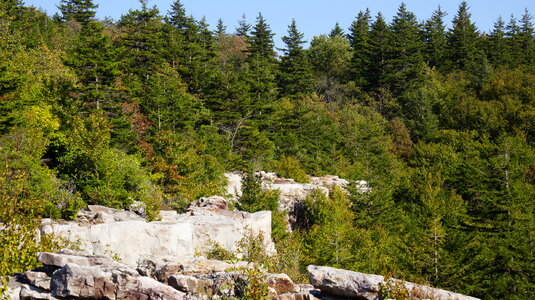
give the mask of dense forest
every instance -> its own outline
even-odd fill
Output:
[[[43,238],[39,247],[32,242],[41,218],[71,218],[88,203],[126,209],[133,201],[145,201],[151,218],[161,208],[180,210],[197,197],[224,193],[225,171],[271,171],[306,183],[309,175],[333,174],[351,180],[367,180],[371,193],[333,191],[329,197],[316,192],[305,202],[308,224],[291,233],[284,231],[275,212],[274,235],[281,258],[274,267],[298,278],[306,264],[326,265],[364,272],[394,276],[488,299],[535,299],[535,44],[532,17],[527,9],[509,20],[497,19],[491,32],[480,32],[472,20],[467,2],[461,2],[451,24],[444,24],[445,12],[439,8],[422,22],[402,3],[389,24],[381,13],[360,10],[349,28],[326,29],[328,34],[313,37],[308,47],[295,21],[289,24],[283,50],[274,48],[274,35],[267,20],[259,13],[253,23],[244,16],[231,31],[220,19],[214,32],[205,21],[189,15],[179,0],[163,11],[140,0],[140,8],[126,12],[118,21],[95,19],[96,5],[90,0],[60,0],[59,13],[51,17],[19,0],[1,0],[0,5],[0,221],[3,225],[0,240],[0,276],[24,270],[35,263],[34,253],[57,243]],[[239,209],[250,210],[277,209],[273,193],[260,191],[254,178],[246,176],[246,187]]]

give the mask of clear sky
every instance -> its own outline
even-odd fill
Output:
[[[228,32],[233,32],[242,15],[245,14],[249,23],[255,23],[255,19],[259,12],[265,17],[275,35],[276,46],[282,47],[281,37],[285,35],[292,18],[296,19],[299,30],[305,34],[305,39],[309,40],[316,35],[329,33],[337,21],[346,32],[359,10],[369,8],[374,17],[380,10],[388,21],[396,12],[401,0],[256,0],[181,0],[188,14],[193,15],[197,20],[204,16],[213,29],[219,18],[223,19]],[[507,23],[512,13],[519,18],[527,7],[531,15],[535,14],[535,0],[472,0],[468,2],[472,18],[479,30],[487,32],[491,30],[496,19],[501,15]],[[434,10],[440,5],[448,14],[446,20],[448,25],[455,14],[461,0],[456,1],[448,0],[405,0],[407,7],[421,20],[429,18]],[[97,14],[99,18],[110,17],[116,20],[130,9],[138,9],[140,5],[138,0],[93,0],[98,5]],[[57,11],[56,6],[61,0],[24,0],[26,5],[41,8],[51,15]],[[149,0],[149,6],[156,5],[162,14],[166,14],[174,0]]]

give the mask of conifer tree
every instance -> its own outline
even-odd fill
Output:
[[[126,59],[125,64],[128,72],[135,75],[141,80],[148,81],[152,72],[154,72],[155,68],[163,62],[163,35],[161,19],[159,11],[156,7],[148,8],[147,4],[147,0],[139,0],[142,6],[140,10],[130,10],[128,14],[123,16],[118,24],[125,29],[126,33],[125,37],[121,40],[126,52]]]
[[[380,12],[376,15],[376,20],[372,23],[370,33],[370,53],[371,53],[368,67],[366,69],[366,77],[368,80],[368,88],[377,89],[386,87],[386,69],[385,69],[387,54],[387,43],[389,39],[390,32],[384,18]]]
[[[532,21],[533,18],[529,12],[527,8],[526,8],[523,15],[521,16],[518,37],[518,45],[519,47],[516,54],[522,58],[520,63],[528,65],[535,63],[535,38],[534,33],[535,33]]]
[[[509,50],[507,46],[505,35],[505,24],[502,18],[500,16],[494,24],[494,28],[490,35],[488,40],[487,55],[491,64],[498,66],[506,64],[510,59],[510,55]]]
[[[96,13],[95,9],[98,8],[98,5],[94,4],[92,0],[61,0],[58,8],[62,15],[62,20],[66,21],[70,21],[72,20],[80,23],[84,25],[93,19]]]
[[[351,79],[358,83],[359,85],[366,86],[366,70],[369,66],[370,48],[370,32],[370,22],[371,18],[369,8],[365,12],[359,11],[356,20],[351,25],[348,37],[352,50],[352,54],[350,75]]]
[[[76,41],[71,54],[67,59],[65,63],[74,69],[82,86],[81,97],[84,102],[97,109],[101,108],[101,103],[106,95],[114,94],[110,91],[116,78],[119,74],[119,67],[117,61],[117,52],[111,43],[110,37],[104,34],[102,24],[94,22],[88,22],[82,29]]]
[[[335,25],[335,26],[331,31],[329,35],[331,38],[335,36],[338,36],[343,37],[345,34],[343,30],[340,26],[338,22]]]
[[[248,73],[249,81],[254,98],[258,101],[263,100],[265,105],[265,100],[273,100],[276,92],[275,73],[275,55],[273,38],[274,34],[273,34],[261,13],[258,14],[256,23],[253,27],[249,41],[248,49],[247,50],[249,54],[248,60],[249,66]]]
[[[260,12],[257,17],[257,21],[251,33],[249,40],[249,48],[248,50],[251,56],[259,56],[271,60],[273,59],[275,55],[273,37],[274,35],[271,30],[264,17]]]
[[[171,10],[168,12],[167,23],[171,25],[175,28],[181,33],[184,34],[194,26],[194,19],[191,17],[186,15],[186,11],[183,5],[180,0],[175,0],[171,6]]]
[[[251,24],[248,23],[246,19],[246,15],[244,14],[242,14],[242,18],[238,23],[238,27],[236,27],[236,35],[247,38],[249,37],[251,28]]]
[[[220,17],[217,24],[215,33],[217,37],[221,37],[221,36],[226,34],[226,29],[227,29],[225,25],[224,24],[223,20]]]
[[[280,72],[278,78],[281,96],[288,96],[309,93],[313,91],[313,84],[311,67],[309,63],[302,45],[306,42],[303,40],[304,34],[298,31],[295,20],[292,20],[292,22],[288,27],[288,35],[281,38],[286,46],[282,51],[284,52],[280,65]]]
[[[396,16],[394,16],[390,29],[391,33],[388,41],[389,49],[386,63],[388,83],[394,95],[401,95],[405,90],[417,87],[423,79],[423,74],[424,66],[422,54],[423,44],[420,39],[418,23],[414,14],[406,9],[406,6],[403,2],[399,7]]]
[[[442,67],[444,63],[446,44],[446,34],[444,22],[443,20],[446,14],[440,7],[434,12],[431,18],[425,22],[423,32],[423,39],[425,46],[424,55],[424,59],[430,67]]]
[[[460,5],[457,13],[454,17],[452,23],[453,23],[453,27],[448,34],[447,47],[448,45],[448,60],[453,69],[467,70],[474,65],[477,59],[479,50],[478,46],[479,40],[479,34],[475,25],[470,19],[471,15],[468,10],[469,8],[467,3],[464,0]]]

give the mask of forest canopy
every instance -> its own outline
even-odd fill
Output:
[[[225,171],[271,171],[306,182],[309,175],[334,174],[350,180],[366,180],[372,188],[369,194],[333,192],[330,197],[315,193],[306,202],[310,226],[289,234],[282,232],[274,237],[283,255],[301,254],[296,259],[297,272],[309,264],[326,265],[370,273],[390,275],[488,299],[535,298],[534,214],[535,200],[535,39],[532,14],[527,10],[507,20],[498,17],[491,32],[478,31],[466,2],[461,2],[451,24],[444,23],[445,12],[439,8],[430,16],[417,16],[402,2],[391,22],[367,9],[360,10],[349,28],[325,28],[326,34],[313,37],[308,47],[295,19],[288,26],[283,48],[277,51],[269,22],[260,12],[254,20],[240,19],[233,30],[220,20],[213,32],[205,19],[191,16],[179,0],[166,9],[153,6],[142,0],[140,9],[131,9],[116,21],[96,19],[93,0],[59,0],[59,13],[51,17],[19,0],[0,1],[0,221],[6,229],[0,238],[0,277],[30,267],[33,248],[21,249],[15,241],[38,226],[40,218],[73,218],[79,209],[91,203],[124,209],[135,201],[146,202],[150,218],[160,208],[181,210],[195,198],[224,193]],[[270,195],[256,189],[252,178],[246,210],[275,209]]]

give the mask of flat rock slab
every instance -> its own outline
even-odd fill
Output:
[[[418,299],[453,300],[476,300],[476,298],[444,290],[395,279],[385,280],[384,276],[356,272],[328,267],[314,266],[312,265],[307,268],[310,274],[310,281],[313,286],[321,291],[323,295],[330,296],[363,299],[378,299],[379,293],[382,289],[388,289],[393,285],[397,288],[403,288],[408,292],[409,296]]]

